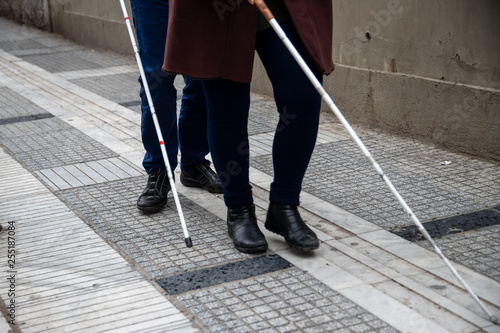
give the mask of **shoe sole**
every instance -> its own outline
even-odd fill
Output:
[[[146,214],[150,214],[159,212],[166,206],[167,202],[167,200],[165,200],[165,202],[155,206],[139,206],[137,205],[138,210]]]
[[[270,231],[274,233],[283,237],[284,238],[287,245],[294,249],[302,252],[311,251],[315,250],[319,248],[319,244],[314,246],[299,246],[290,242],[287,238],[276,229],[269,220],[266,220],[265,224],[265,228]]]
[[[197,182],[181,178],[181,183],[185,186],[190,187],[194,187],[203,189],[209,192],[210,193],[218,194],[222,194],[224,192],[220,189],[214,189],[213,187],[207,186],[207,187],[202,185]]]
[[[235,248],[239,251],[245,253],[253,254],[254,253],[259,253],[267,251],[268,247],[268,246],[257,247],[253,248],[246,248],[238,246],[235,245]]]

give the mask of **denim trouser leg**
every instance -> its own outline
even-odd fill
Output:
[[[134,23],[138,41],[139,51],[164,140],[171,168],[174,170],[177,164],[178,141],[177,126],[177,92],[173,84],[176,75],[165,73],[161,69],[163,63],[168,23],[169,5],[167,0],[131,0]],[[182,123],[180,131],[187,134],[180,135],[182,154],[187,154],[182,159],[182,165],[192,166],[204,161],[204,156],[208,153],[206,133],[206,107],[202,88],[200,83],[189,85],[188,94],[182,101],[188,106],[182,107],[180,117]],[[141,88],[140,92],[142,116],[141,129],[142,140],[146,152],[143,162],[143,166],[148,173],[155,167],[164,167],[163,158],[145,92],[140,77]],[[199,129],[204,126],[205,136]],[[204,125],[202,115],[204,115]]]
[[[140,55],[149,86],[162,133],[165,142],[170,165],[174,169],[177,164],[177,144],[176,107],[177,92],[173,85],[175,76],[162,72],[161,67],[163,61],[169,10],[168,1],[146,1],[132,0],[131,2]],[[142,78],[138,78],[141,85],[140,91],[142,116],[141,127],[142,140],[146,153],[143,162],[143,166],[147,172],[156,167],[165,167],[158,139],[143,85]]]
[[[209,153],[209,149],[207,137],[207,109],[206,100],[201,81],[184,77],[185,85],[183,90],[182,103],[180,111],[178,126],[179,146],[181,154],[181,169],[184,173],[197,164],[208,162],[204,157]]]

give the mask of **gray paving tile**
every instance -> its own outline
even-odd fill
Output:
[[[487,209],[475,212],[467,213],[442,219],[430,221],[423,223],[424,227],[432,238],[437,238],[452,234],[461,233],[500,224],[500,213],[493,209]],[[424,236],[419,232],[417,226],[413,225],[410,226],[390,231],[397,235],[410,241],[416,241],[425,240]]]
[[[119,74],[102,76],[98,76],[78,79],[71,80],[69,81],[94,93],[117,103],[120,104],[140,101],[139,90],[140,86],[138,81],[139,73],[126,73],[124,74]]]
[[[86,174],[76,166],[74,165],[67,165],[63,167],[66,171],[74,177],[78,179],[83,185],[91,185],[97,183],[93,180]]]
[[[256,94],[252,94],[251,97],[251,109],[250,107],[248,130],[249,135],[255,135],[270,132],[274,133],[279,119],[279,115],[274,100],[266,96]],[[331,112],[322,112],[320,119],[320,123],[327,123],[333,121],[334,117]]]
[[[52,169],[56,174],[62,178],[73,187],[82,186],[84,185],[78,178],[74,176],[64,168],[62,167],[54,167],[56,168],[52,168]]]
[[[33,103],[26,98],[17,93],[11,89],[7,87],[0,87],[0,124],[2,124],[1,120],[21,117],[26,116],[41,115],[45,115],[48,113],[44,109]]]
[[[477,210],[497,205],[500,199],[500,166],[493,163],[477,161],[471,165],[468,160],[460,155],[451,153],[408,140],[396,139],[378,134],[363,138],[364,142],[398,190],[421,220],[425,221]],[[385,228],[392,228],[412,224],[392,194],[350,139],[326,144],[317,145],[304,180],[303,190]],[[270,155],[252,158],[251,166],[272,175],[272,161]],[[481,195],[466,195],[471,191],[475,191],[480,183]],[[443,160],[455,161],[450,165],[440,165]]]
[[[75,167],[87,176],[94,182],[92,183],[102,183],[107,181],[108,180],[104,177],[98,172],[92,168],[90,164],[84,163],[80,163],[82,164],[76,164]]]
[[[293,266],[291,264],[279,256],[275,255],[262,255],[251,258],[221,265],[189,272],[156,280],[157,283],[170,295],[180,294],[191,290],[204,288],[232,281],[241,280],[283,269]]]
[[[43,44],[32,38],[27,39],[7,40],[4,40],[0,41],[0,49],[5,50],[3,51],[10,52],[20,50],[40,49],[41,48],[47,47],[47,46]]]
[[[166,331],[170,331],[169,326],[181,330],[183,325],[190,332],[191,323],[187,318],[119,254],[102,239],[53,194],[36,180],[33,175],[0,148],[0,160],[4,167],[15,171],[19,182],[26,183],[37,182],[40,189],[34,200],[37,204],[27,204],[24,197],[21,213],[15,213],[15,224],[16,254],[22,254],[23,260],[16,260],[16,269],[23,272],[22,279],[16,279],[16,295],[8,296],[16,305],[16,326],[21,332],[64,331],[81,331],[104,332],[113,329],[123,332],[138,330],[137,323],[146,331],[161,324]],[[16,182],[8,177],[2,177],[0,181],[0,193],[9,189],[11,183]],[[8,281],[2,278],[0,287],[6,290]],[[2,251],[7,251],[7,242],[1,242]],[[64,216],[50,215],[55,212],[64,212]],[[50,214],[46,219],[40,209]],[[6,204],[13,201],[8,199]]]
[[[89,49],[81,48],[80,49],[63,52],[57,51],[51,53],[29,54],[22,56],[22,59],[40,67],[52,73],[87,69],[91,69],[115,66],[134,64],[133,58],[129,57],[121,56],[117,54],[106,52],[97,52]]]
[[[434,240],[447,257],[452,261],[460,263],[496,281],[500,282],[500,226],[497,225],[469,232],[442,237]],[[421,241],[416,243],[428,249],[432,250],[431,245],[425,241]]]
[[[47,180],[47,184],[57,190],[71,188],[71,185],[68,183],[59,175],[49,168],[48,170],[44,170],[38,173],[40,177],[44,180]]]
[[[227,332],[259,332],[263,331],[276,332],[330,332],[340,330],[347,332],[398,332],[396,330],[304,272],[296,268],[291,268],[282,271],[227,284],[220,286],[186,293],[176,298],[185,308],[199,319],[210,331]],[[268,292],[264,295],[258,292],[263,290]]]
[[[26,122],[9,124],[1,126],[0,141],[15,156],[33,170],[38,170],[67,165],[109,158],[118,156],[117,154],[78,130],[65,123],[57,118],[49,118],[47,119],[37,120]]]
[[[0,125],[4,125],[9,124],[23,122],[37,120],[51,118],[53,117],[53,115],[48,113],[42,113],[40,114],[24,116],[21,116],[9,118],[0,119]]]
[[[149,215],[145,215],[135,208],[136,200],[147,180],[147,176],[132,178],[61,191],[60,195],[69,205],[92,225],[106,238],[115,243],[150,274],[154,278],[178,274],[188,270],[192,270],[250,257],[234,249],[232,242],[227,235],[226,223],[189,200],[181,196],[183,211],[190,234],[194,244],[193,248],[186,248],[174,200],[170,197],[166,208],[160,213]]]

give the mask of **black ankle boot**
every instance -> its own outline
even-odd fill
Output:
[[[233,241],[235,248],[240,251],[246,253],[254,253],[267,251],[268,246],[265,237],[258,227],[255,212],[255,207],[253,204],[249,206],[238,208],[228,208],[227,220],[228,232],[229,236]]]
[[[284,237],[287,244],[291,247],[300,251],[309,251],[319,248],[319,241],[316,235],[305,223],[302,219],[298,211],[296,206],[276,204],[277,203],[270,203],[266,219],[265,228]]]

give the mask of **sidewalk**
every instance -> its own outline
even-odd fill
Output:
[[[221,196],[176,184],[194,247],[186,248],[172,197],[163,213],[144,215],[134,206],[147,178],[141,166],[143,151],[140,134],[137,68],[134,58],[89,49],[51,34],[26,28],[0,17],[0,223],[4,229],[0,234],[0,255],[2,264],[0,284],[1,333],[10,330],[7,321],[16,316],[12,332],[417,332],[500,332],[500,326],[492,324],[418,232],[365,158],[332,115],[323,113],[317,145],[303,185],[301,214],[322,240],[320,249],[308,255],[289,250],[283,240],[263,227],[272,177],[271,145],[277,117],[271,98],[253,94],[249,130],[251,137],[251,177],[260,225],[271,247],[265,255],[248,255],[235,250],[227,234],[225,219],[226,211]],[[493,314],[500,316],[500,164],[449,152],[414,141],[356,128],[358,134],[458,271]],[[8,263],[8,249],[15,249],[15,262]],[[180,76],[176,85],[183,87]]]

